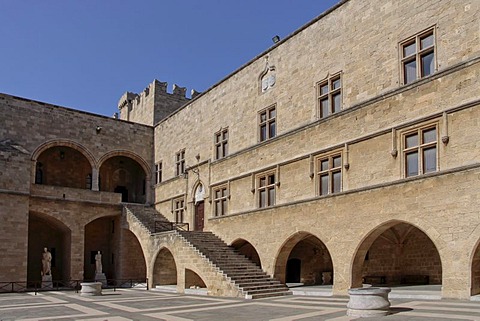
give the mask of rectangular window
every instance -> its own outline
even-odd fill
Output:
[[[184,221],[184,210],[185,212],[184,203],[184,199],[182,198],[173,201],[173,210],[176,224],[177,223],[183,223]]]
[[[227,214],[227,210],[228,193],[227,187],[221,187],[213,191],[214,200],[213,198],[214,206],[214,216],[222,216]]]
[[[176,168],[176,175],[182,175],[185,171],[185,150],[182,150],[176,154],[176,160],[175,158]]]
[[[437,128],[435,125],[434,127],[430,127],[418,129],[412,132],[409,132],[404,135],[403,142],[404,165],[405,169],[405,176],[407,177],[419,175],[431,172],[437,171]]]
[[[430,29],[406,40],[400,44],[401,52],[401,60],[402,82],[403,84],[407,84],[419,79],[433,74],[435,70],[435,39],[434,28],[430,28]]]
[[[329,156],[323,157],[318,159],[318,166],[319,188],[319,195],[325,195],[333,193],[339,193],[342,189],[342,158],[341,154],[334,154]]]
[[[228,128],[225,128],[215,134],[215,159],[220,159],[227,156],[228,154]]]
[[[159,162],[155,164],[155,183],[158,184],[162,182],[162,162]]]
[[[321,82],[317,86],[317,91],[319,111],[318,112],[320,118],[324,118],[334,113],[341,111],[342,107],[342,91],[341,76],[340,74],[336,74]]]
[[[259,113],[259,136],[260,142],[270,139],[276,136],[276,110],[275,105],[264,110]]]
[[[270,173],[258,177],[258,184],[257,188],[258,192],[258,204],[260,208],[267,207],[275,205],[275,192],[276,186],[275,175],[274,173]]]

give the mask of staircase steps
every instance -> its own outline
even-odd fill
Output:
[[[233,248],[229,246],[219,238],[211,232],[188,231],[178,231],[178,233],[209,260],[224,274],[245,294],[245,298],[262,298],[287,295],[291,294],[288,288],[283,284],[267,275],[260,267]]]
[[[149,206],[141,204],[124,204],[124,208],[136,217],[141,223],[151,234],[155,233],[155,222],[158,221],[164,222],[168,222],[168,219],[159,212],[152,206]]]

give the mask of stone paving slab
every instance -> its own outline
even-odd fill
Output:
[[[384,317],[358,318],[346,316],[347,297],[316,297],[292,296],[252,300],[174,294],[137,289],[122,289],[115,291],[105,289],[102,296],[86,297],[74,292],[65,292],[55,291],[38,293],[0,294],[0,321],[46,321],[50,320],[61,321],[79,320],[88,321],[162,321],[187,321],[191,320],[206,321],[255,321],[259,320],[284,321],[300,320],[305,321],[321,320],[338,321],[360,320],[371,321],[458,321],[471,320],[480,321],[480,306],[479,302],[439,300],[422,300],[400,299],[391,300],[392,306],[392,314]]]

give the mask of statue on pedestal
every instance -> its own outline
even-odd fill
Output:
[[[102,274],[102,255],[100,251],[99,250],[95,256],[95,263],[96,267],[95,274]]]
[[[47,275],[51,275],[51,264],[52,256],[51,254],[45,246],[43,253],[42,254],[42,269],[41,273],[42,277]]]

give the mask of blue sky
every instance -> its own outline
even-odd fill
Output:
[[[204,91],[247,62],[273,45],[272,38],[275,34],[284,38],[338,2],[338,0],[129,0],[0,0],[0,71],[0,92],[109,116],[117,111],[117,102],[124,91],[141,92],[153,79],[168,82],[170,91],[174,83],[191,90]]]

